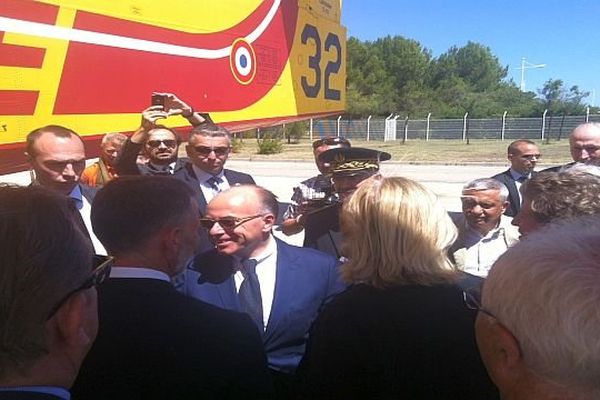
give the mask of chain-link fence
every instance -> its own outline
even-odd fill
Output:
[[[514,140],[521,138],[542,140],[564,138],[578,125],[585,122],[600,122],[600,114],[590,114],[579,116],[553,116],[545,114],[536,118],[509,118],[505,116],[499,118],[477,119],[470,119],[467,114],[463,119],[402,119],[397,116],[385,118],[373,118],[353,120],[336,119],[314,120],[311,125],[311,136],[317,137],[332,136],[342,136],[352,139],[375,140],[404,140],[457,139],[461,140],[476,139]]]

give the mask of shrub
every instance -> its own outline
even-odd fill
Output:
[[[274,138],[266,138],[257,140],[258,146],[258,154],[274,154],[282,152],[283,146],[280,139]]]

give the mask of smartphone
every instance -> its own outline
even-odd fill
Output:
[[[162,107],[164,111],[165,103],[165,97],[167,96],[156,94],[152,94],[151,103],[152,106],[162,106]]]

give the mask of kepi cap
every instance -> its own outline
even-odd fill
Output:
[[[346,148],[342,147],[328,150],[322,153],[319,157],[319,161],[329,163],[333,174],[338,175],[350,176],[358,174],[364,171],[379,170],[379,162],[391,159],[391,155],[386,152],[367,148],[353,147]]]

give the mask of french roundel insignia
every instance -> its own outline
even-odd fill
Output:
[[[238,82],[245,85],[249,84],[253,80],[256,73],[256,57],[253,47],[244,39],[241,38],[234,41],[231,49],[230,60],[230,67],[234,76]]]

